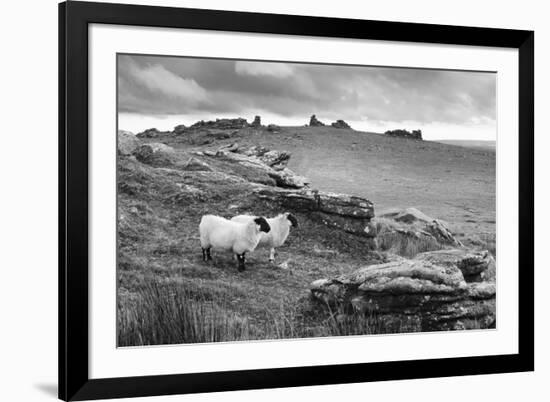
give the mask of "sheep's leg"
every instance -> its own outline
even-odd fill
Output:
[[[271,248],[270,251],[269,262],[274,262],[275,256],[275,248]]]
[[[210,252],[210,247],[206,248],[202,248],[203,260],[205,262],[212,260],[212,258]]]
[[[241,272],[245,270],[245,253],[241,253],[243,254],[237,254],[238,264],[238,271]]]

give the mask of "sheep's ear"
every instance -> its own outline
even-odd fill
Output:
[[[271,228],[267,221],[264,217],[258,217],[254,219],[254,221],[256,224],[256,225],[260,226],[260,231],[267,233],[269,232]]]
[[[290,222],[293,227],[298,227],[298,221],[296,217],[290,213],[288,213],[287,216],[287,218]]]

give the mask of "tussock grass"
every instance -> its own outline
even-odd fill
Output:
[[[224,300],[211,301],[203,295],[192,292],[185,287],[163,286],[156,282],[149,282],[140,291],[135,301],[125,308],[118,307],[118,340],[119,346],[126,346],[189,343],[200,343],[244,340],[250,338],[248,320],[228,311],[223,307]]]
[[[293,305],[281,303],[279,308],[268,312],[268,320],[254,323],[246,317],[234,311],[236,307],[228,295],[221,293],[213,294],[185,284],[161,283],[154,280],[146,283],[134,297],[118,307],[118,346],[134,346],[189,343],[230,342],[234,341],[279,339],[376,334],[389,332],[378,321],[376,317],[357,314],[348,314],[312,305],[308,299]]]

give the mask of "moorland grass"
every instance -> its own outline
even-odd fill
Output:
[[[282,305],[268,312],[268,319],[260,326],[251,322],[246,316],[235,312],[228,295],[217,294],[214,298],[207,288],[193,289],[187,285],[163,284],[156,281],[151,281],[142,286],[133,302],[118,305],[118,346],[134,346],[191,343],[228,342],[251,340],[266,340],[317,337],[322,336],[343,336],[387,333],[388,332],[378,321],[376,316],[360,314],[344,314],[340,311],[333,311],[329,308],[316,307],[305,301],[292,305]],[[399,332],[411,332],[419,329],[400,327]]]

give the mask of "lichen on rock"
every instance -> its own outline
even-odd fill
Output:
[[[403,258],[395,258],[390,262],[363,267],[351,273],[332,278],[327,278],[314,281],[309,287],[314,300],[319,300],[324,304],[343,311],[364,314],[376,314],[379,319],[389,325],[394,322],[410,321],[411,317],[418,320],[422,330],[434,330],[465,329],[476,326],[487,329],[495,324],[495,299],[496,289],[494,283],[488,282],[467,283],[458,264],[448,262],[436,263],[426,255],[425,257],[411,260]]]

